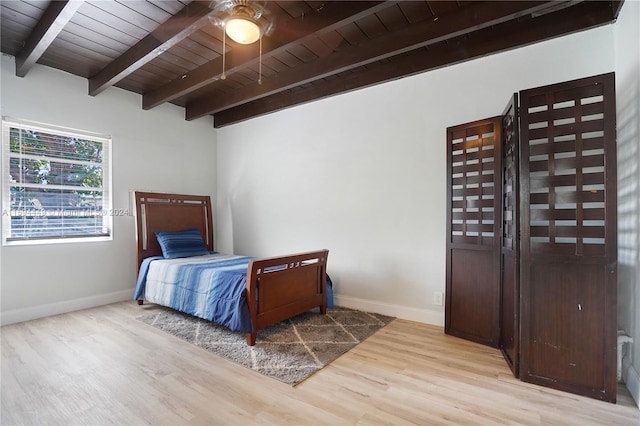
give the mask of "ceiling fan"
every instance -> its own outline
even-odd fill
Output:
[[[226,35],[239,44],[251,44],[259,40],[265,35],[270,34],[274,28],[274,19],[266,7],[264,2],[259,2],[248,0],[215,0],[211,2],[210,7],[213,11],[210,16],[210,20],[214,25],[223,29]]]
[[[259,73],[258,84],[262,84],[262,65],[261,61],[262,53],[262,37],[271,33],[275,26],[275,21],[273,17],[265,6],[265,2],[259,2],[248,0],[214,0],[209,4],[212,12],[209,16],[210,21],[216,26],[223,30],[223,68],[221,77],[224,81],[226,77],[225,69],[226,65],[226,38],[227,36],[237,43],[245,45],[252,44],[259,40]]]

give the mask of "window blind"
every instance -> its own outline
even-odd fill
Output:
[[[111,139],[106,136],[20,121],[4,119],[3,124],[3,242],[10,243],[95,238],[110,238],[112,227],[110,184],[110,151]]]

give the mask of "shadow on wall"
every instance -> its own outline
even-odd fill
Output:
[[[240,254],[248,256],[258,256],[262,254],[256,252],[261,237],[258,231],[259,222],[258,217],[261,213],[260,206],[255,204],[256,197],[251,191],[252,186],[248,184],[246,179],[240,179],[241,184],[237,184],[227,196],[229,220],[228,226],[231,231],[230,240],[234,254]]]
[[[630,78],[625,81],[618,81],[617,102],[617,142],[618,210],[618,330],[633,338],[634,342],[623,350],[623,363],[622,378],[624,379],[631,362],[636,371],[640,370],[640,331],[637,326],[639,319],[637,319],[640,288],[638,284],[639,273],[638,252],[640,247],[639,212],[640,208],[639,191],[640,173],[639,169],[640,155],[638,144],[638,134],[640,111],[638,111],[638,101],[636,97],[639,92],[638,81]]]

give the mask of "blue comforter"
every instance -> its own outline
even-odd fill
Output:
[[[234,331],[249,333],[252,329],[251,319],[246,300],[246,275],[249,257],[216,253],[210,255],[171,259],[165,259],[160,256],[144,259],[141,265],[133,300],[144,299],[150,302],[169,307],[225,326]],[[333,307],[333,301],[331,281],[327,276],[327,307]]]
[[[231,330],[248,333],[252,331],[251,320],[246,300],[246,275],[249,257],[217,254],[173,259],[166,259],[159,257],[145,259],[142,263],[135,292],[134,299],[142,299],[165,306],[226,326]]]

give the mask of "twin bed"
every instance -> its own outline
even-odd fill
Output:
[[[136,215],[136,234],[138,277],[134,298],[141,305],[143,300],[168,307],[224,325],[232,330],[246,333],[248,345],[255,345],[257,331],[317,307],[325,315],[327,306],[327,288],[326,265],[329,250],[322,250],[285,256],[259,259],[214,252],[211,197],[147,192],[134,192]]]

